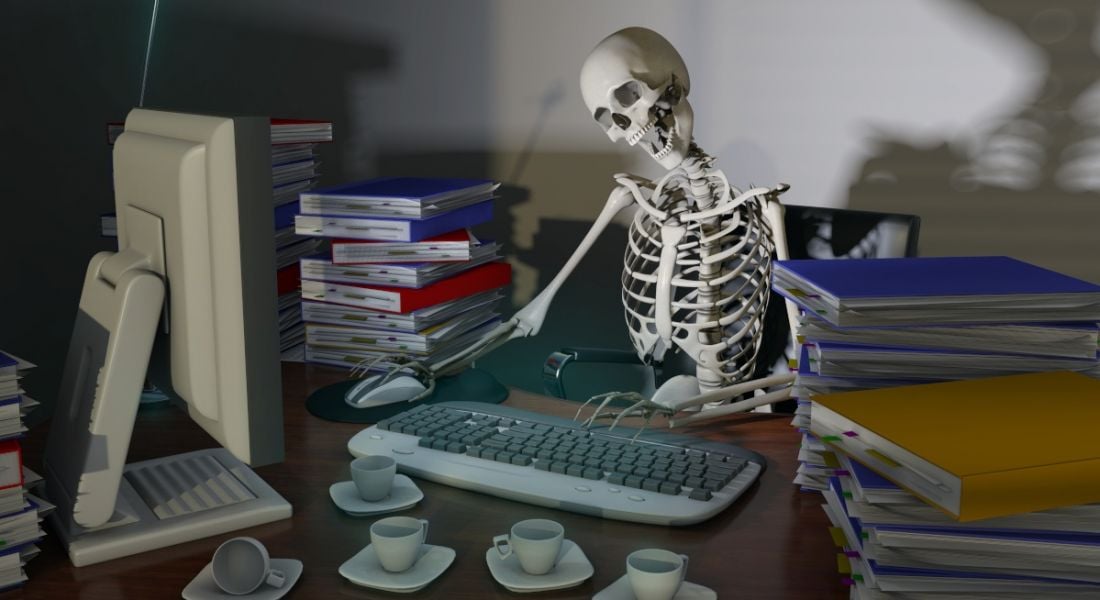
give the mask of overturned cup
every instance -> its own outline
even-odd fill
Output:
[[[249,537],[235,537],[221,544],[215,552],[212,562],[212,574],[215,584],[226,593],[232,595],[243,595],[250,594],[264,584],[279,588],[284,585],[286,577],[282,571],[271,568],[271,561],[265,546],[256,539]]]

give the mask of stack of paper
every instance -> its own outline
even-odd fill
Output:
[[[307,361],[350,367],[374,360],[376,369],[388,369],[399,358],[429,365],[452,356],[499,325],[501,319],[495,309],[512,277],[509,265],[500,261],[499,244],[478,239],[469,228],[490,220],[494,191],[499,184],[485,180],[401,177],[376,179],[302,194],[295,228],[299,234],[333,238],[332,251],[300,260]]]
[[[326,240],[300,235],[295,232],[294,219],[298,212],[297,202],[299,195],[314,188],[318,180],[320,163],[316,150],[319,144],[333,141],[333,124],[327,121],[272,118],[271,123],[272,202],[275,225],[275,256],[279,313],[280,349],[284,360],[300,360],[304,338],[304,326],[300,318],[299,259],[325,250]],[[101,236],[117,237],[116,217],[112,212],[101,216]],[[124,129],[122,122],[108,124],[108,143],[112,145]]]
[[[39,403],[27,396],[22,386],[23,374],[35,365],[6,353],[0,351],[0,591],[21,586],[27,579],[24,569],[25,563],[38,554],[37,542],[44,536],[40,521],[55,507],[28,492],[30,488],[42,482],[42,478],[22,465],[22,453],[19,441],[26,429],[22,418]]]
[[[803,309],[797,333],[800,346],[794,394],[799,403],[792,423],[803,435],[799,472],[794,481],[806,489],[824,490],[837,467],[836,458],[808,431],[811,399],[817,394],[1067,369],[1100,377],[1100,326],[1100,287],[1008,257],[936,257],[824,261],[798,260],[777,262],[773,280],[776,290]]]
[[[837,452],[839,471],[828,481],[825,509],[834,527],[834,540],[844,550],[839,561],[857,598],[890,598],[925,592],[936,598],[1002,597],[1007,598],[1100,597],[1100,447],[1095,443],[1094,424],[1100,417],[1100,381],[1072,372],[1054,372],[825,395],[815,398],[811,429]]]

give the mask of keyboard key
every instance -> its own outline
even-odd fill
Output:
[[[643,480],[642,485],[642,489],[649,491],[659,491],[660,486],[661,482],[655,479],[649,478]]]
[[[685,482],[685,486],[693,488],[698,488],[703,485],[704,481],[701,477],[693,476],[688,476]]]
[[[551,465],[551,471],[555,473],[559,473],[564,474],[568,466],[571,466],[567,463],[561,462],[553,462]]]
[[[640,488],[645,478],[635,475],[629,475],[625,478],[624,485],[629,487],[636,488]]]
[[[546,460],[537,460],[534,465],[536,469],[543,471],[550,471],[550,461]]]
[[[523,454],[517,454],[512,457],[511,463],[514,465],[525,466],[531,465],[532,461],[531,457]]]
[[[426,448],[431,448],[432,444],[435,440],[430,437],[421,437],[418,442],[418,446]]]
[[[614,485],[625,485],[625,479],[627,475],[621,472],[613,472],[608,478],[608,482]]]
[[[677,495],[680,493],[681,489],[680,485],[666,481],[660,483],[658,491],[662,494]]]
[[[704,489],[700,488],[696,488],[690,493],[689,498],[694,500],[707,501],[711,499],[712,495],[711,491]]]
[[[498,462],[510,463],[513,456],[513,453],[506,451],[498,451],[496,455],[494,460]]]
[[[448,443],[445,451],[452,453],[465,453],[467,446],[458,441]]]
[[[584,471],[584,467],[580,465],[576,464],[570,464],[566,470],[566,474],[572,476],[581,477]]]
[[[584,469],[582,473],[582,477],[586,479],[598,480],[603,478],[603,473],[602,469],[589,467]]]

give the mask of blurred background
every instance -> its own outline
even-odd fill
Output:
[[[617,171],[658,178],[662,170],[638,149],[613,145],[587,113],[577,84],[580,65],[595,43],[620,28],[636,25],[658,30],[678,48],[691,74],[696,139],[739,188],[788,182],[787,204],[915,214],[922,218],[919,251],[923,255],[1008,254],[1100,283],[1100,61],[1098,57],[1098,2],[1083,0],[836,0],[826,3],[773,1],[493,0],[426,1],[160,0],[144,95],[144,106],[189,111],[329,119],[334,122],[336,142],[321,147],[323,186],[380,175],[489,177],[505,182],[494,223],[477,233],[501,240],[515,269],[512,303],[520,307],[556,274],[603,205]],[[0,184],[4,229],[0,244],[5,267],[0,305],[0,346],[39,364],[30,383],[48,406],[60,375],[87,261],[114,244],[98,235],[99,215],[114,209],[105,122],[121,120],[139,100],[153,0],[11,2],[5,0],[0,32],[6,62],[0,73],[4,154]],[[559,295],[540,336],[511,343],[479,363],[506,383],[540,392],[540,370],[547,353],[564,345],[629,348],[618,295],[625,226],[611,226]]]

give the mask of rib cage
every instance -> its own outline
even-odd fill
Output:
[[[760,344],[763,320],[769,295],[773,242],[761,199],[753,196],[730,211],[706,222],[684,219],[689,230],[677,248],[676,270],[672,282],[672,342],[687,352],[701,366],[715,373],[726,385],[751,378]],[[655,319],[656,275],[661,253],[661,223],[640,209],[630,225],[622,275],[622,300],[632,343],[639,356],[647,362],[661,359],[667,350],[657,333]],[[670,219],[690,215],[691,206],[681,193],[669,190],[660,209],[668,213]],[[708,311],[709,302],[700,302],[700,291],[709,291],[714,290],[713,311]],[[703,227],[712,233],[704,236]],[[707,282],[704,272],[711,272]]]

